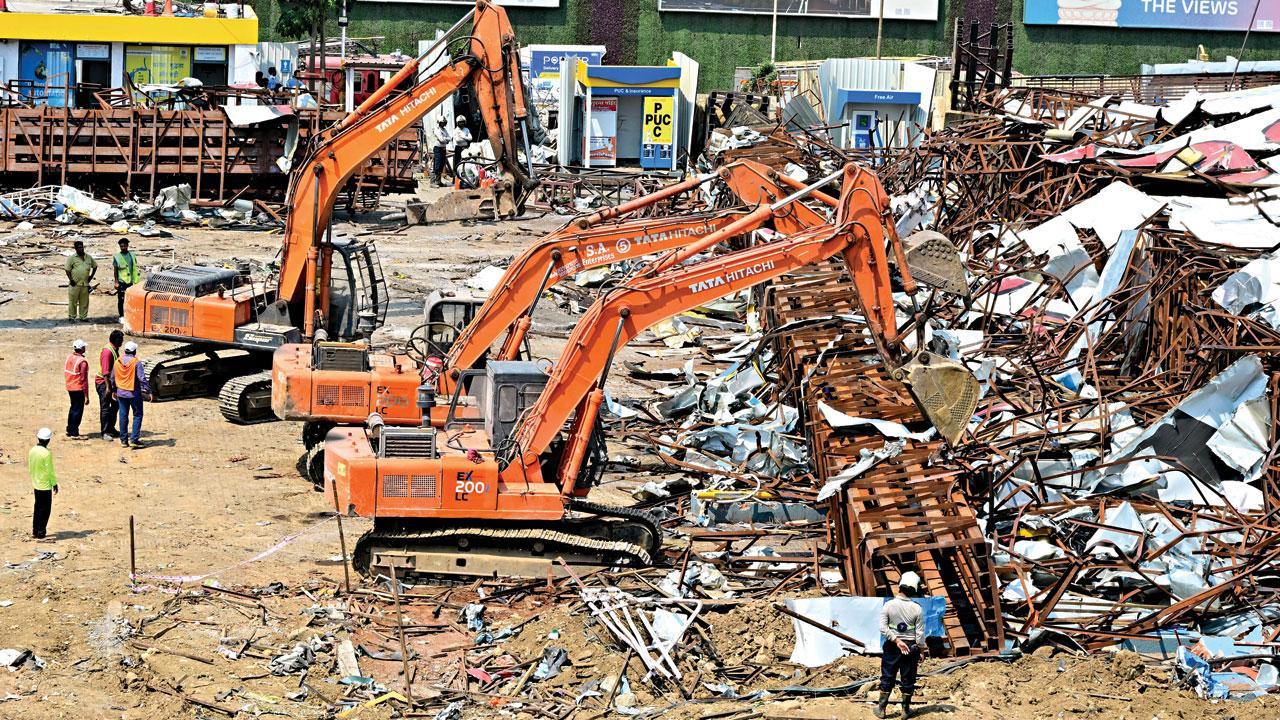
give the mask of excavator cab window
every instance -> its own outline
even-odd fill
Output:
[[[463,331],[472,321],[482,301],[467,297],[441,299],[428,307],[426,315],[427,326],[425,330],[429,346],[439,352],[446,353],[451,349]]]
[[[455,386],[454,392],[450,400],[449,409],[444,426],[446,430],[462,425],[483,426],[485,421],[484,417],[486,386],[486,372],[482,369],[472,369],[462,371]]]
[[[327,329],[331,337],[344,340],[368,337],[385,322],[388,300],[385,281],[376,251],[372,244],[336,238],[333,242],[334,251],[330,280],[330,312]]]

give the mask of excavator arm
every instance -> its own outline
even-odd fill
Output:
[[[490,142],[498,159],[519,197],[531,182],[517,159],[516,124],[524,124],[526,138],[528,117],[514,34],[504,9],[485,0],[477,0],[476,7],[420,58],[410,61],[336,127],[324,134],[293,174],[289,194],[290,213],[285,228],[284,250],[277,299],[288,305],[307,338],[314,336],[318,317],[328,313],[331,249],[322,241],[338,195],[345,184],[364,164],[406,127],[414,124],[460,87],[470,84],[475,90]],[[450,58],[446,65],[421,81],[416,81],[421,63],[442,49],[446,53],[468,19],[473,23],[466,51]],[[404,82],[414,82],[410,89],[398,95],[392,95]]]
[[[572,416],[573,422],[559,468],[558,484],[565,497],[575,493],[575,483],[603,398],[604,380],[616,350],[647,328],[667,318],[832,256],[841,256],[856,287],[870,333],[899,380],[928,387],[929,398],[915,398],[946,440],[956,442],[977,402],[977,382],[959,363],[923,353],[904,365],[899,361],[897,330],[886,250],[891,222],[887,197],[873,173],[851,164],[844,167],[842,189],[835,222],[803,230],[787,238],[677,268],[660,261],[653,265],[664,270],[639,277],[602,297],[577,324],[537,403],[531,408],[515,434],[513,447],[504,458],[503,475],[517,482],[525,466],[535,465]]]
[[[714,235],[714,243],[762,226],[771,219],[777,231],[789,234],[826,222],[822,214],[800,202],[769,213],[760,213],[748,222],[746,210],[735,210],[658,218],[614,221],[618,213],[599,213],[574,220],[535,244],[514,260],[503,278],[453,346],[446,360],[437,391],[448,397],[460,372],[472,366],[504,331],[508,334],[496,359],[514,359],[528,331],[537,299],[545,289],[572,275],[596,267],[697,243],[699,247],[707,246],[705,239]],[[758,162],[746,160],[727,165],[717,173],[677,184],[681,193],[718,178],[748,207],[776,202],[788,187],[776,172]],[[624,206],[626,213],[642,209],[677,194],[666,188]],[[733,233],[722,232],[732,226]]]

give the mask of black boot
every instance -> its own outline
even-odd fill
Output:
[[[876,706],[874,710],[874,714],[876,718],[885,718],[887,713],[887,708],[891,692],[882,690]]]
[[[912,695],[908,694],[902,694],[902,716],[904,720],[912,717],[911,702]]]

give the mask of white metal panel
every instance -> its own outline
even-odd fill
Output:
[[[922,65],[908,62],[903,64],[902,71],[902,90],[910,92],[920,92],[921,98],[916,114],[911,120],[921,128],[929,128],[932,115],[932,108],[934,91],[936,86],[936,69]],[[908,132],[910,133],[909,144],[914,145],[919,142],[920,130],[912,127]]]
[[[835,107],[835,96],[838,90],[900,90],[902,62],[897,60],[882,60],[858,58],[838,58],[826,60],[818,70],[823,103],[827,113],[826,121],[831,125],[836,125],[845,120],[845,107]],[[845,142],[844,128],[834,128],[833,133],[836,144],[843,146]]]
[[[687,154],[691,145],[693,127],[692,122],[696,105],[699,69],[699,65],[696,61],[679,51],[672,53],[673,62],[681,69],[680,82],[679,106],[676,113],[678,120],[678,126],[676,134],[676,146],[673,150],[673,160],[679,157],[681,151]]]

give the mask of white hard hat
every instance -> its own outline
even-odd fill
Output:
[[[37,435],[37,440],[51,440],[53,434],[51,428],[45,427],[38,430]]]
[[[86,342],[82,339],[76,339],[73,343],[73,350],[84,350],[86,347]]]
[[[447,124],[448,120],[446,116],[442,115],[438,118],[438,123],[444,125],[442,124]]]
[[[138,348],[135,342],[129,341],[124,344],[123,349],[124,354],[136,354]]]
[[[455,122],[458,124],[463,124],[466,122],[466,118],[463,114],[456,115]]]
[[[921,577],[916,573],[912,571],[907,571],[901,575],[898,585],[899,587],[908,588],[919,591],[922,581]]]

